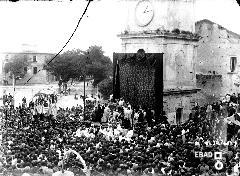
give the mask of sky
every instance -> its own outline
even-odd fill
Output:
[[[88,2],[84,0],[78,0],[71,2],[67,1],[65,2],[42,2],[25,2],[19,2],[15,3],[5,2],[0,2],[0,52],[17,52],[22,50],[21,44],[32,44],[35,49],[41,52],[45,52],[58,53],[67,41],[76,27],[78,20],[82,14],[84,9]],[[64,50],[64,51],[78,48],[85,50],[92,45],[98,45],[103,47],[105,54],[111,58],[113,52],[121,52],[121,41],[117,36],[123,29],[125,21],[125,17],[123,13],[123,6],[118,5],[121,0],[96,0],[91,3],[87,12],[80,24],[75,34],[70,42]],[[196,0],[195,9],[195,21],[203,19],[208,19],[219,24],[232,31],[240,34],[240,23],[238,23],[238,17],[240,17],[240,8],[235,0]]]

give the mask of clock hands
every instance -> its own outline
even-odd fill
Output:
[[[147,6],[143,13],[147,13],[153,11],[151,10],[152,9],[148,10],[148,6]]]
[[[148,10],[147,11],[148,7],[148,6],[147,6],[143,13],[151,12]]]
[[[154,9],[151,3],[147,0],[141,0],[143,1],[139,1],[139,3],[137,3],[136,7],[135,12],[137,23],[138,25],[144,27],[142,26],[146,26],[152,21],[154,13]]]

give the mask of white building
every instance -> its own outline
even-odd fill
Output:
[[[45,61],[51,59],[56,54],[48,53],[44,53],[33,51],[25,51],[21,52],[9,52],[1,53],[0,58],[1,56],[1,64],[2,66],[0,71],[1,75],[1,83],[12,84],[12,79],[8,76],[10,76],[10,73],[5,73],[4,70],[4,65],[12,59],[17,56],[19,56],[27,58],[28,63],[28,67],[24,67],[24,72],[26,72],[26,73],[23,79],[17,80],[16,81],[16,85],[19,84],[26,84],[24,83],[31,84],[47,84],[51,82],[55,81],[55,77],[45,70],[43,68]]]

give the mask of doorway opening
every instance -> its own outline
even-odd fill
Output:
[[[183,111],[183,108],[178,108],[176,111],[176,123],[177,125],[181,124]]]

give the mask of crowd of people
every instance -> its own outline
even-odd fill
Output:
[[[4,107],[5,105],[9,105],[10,106],[14,104],[13,100],[13,96],[9,93],[9,95],[4,94],[3,97],[3,103]]]
[[[191,113],[188,120],[181,124],[169,124],[165,115],[158,118],[153,110],[143,107],[133,107],[122,99],[112,102],[99,104],[91,110],[90,115],[86,122],[83,116],[83,107],[79,106],[65,109],[59,109],[56,116],[40,113],[32,114],[29,106],[12,107],[3,109],[5,129],[3,136],[3,142],[4,156],[0,163],[1,172],[6,171],[11,171],[15,169],[32,168],[39,169],[43,166],[47,167],[49,172],[55,172],[62,169],[62,158],[65,151],[71,149],[78,152],[85,161],[87,166],[91,169],[91,175],[169,175],[184,175],[188,176],[197,175],[238,175],[240,172],[239,168],[240,162],[240,151],[239,147],[240,143],[240,133],[233,131],[226,138],[222,138],[224,129],[222,129],[228,125],[224,123],[224,117],[235,115],[238,107],[233,94],[230,98],[201,107],[196,104]],[[224,151],[221,161],[224,167],[219,171],[215,166],[216,160],[212,157],[196,157],[195,151],[209,152]],[[80,173],[83,166],[79,160],[70,154],[63,167],[72,170],[77,175]],[[125,130],[120,130],[119,126],[123,129],[127,129],[128,132],[132,132],[130,136],[126,136]],[[103,124],[108,124],[105,131],[113,133],[103,133]],[[87,134],[79,136],[78,131],[85,131]]]
[[[131,103],[125,102],[122,98],[115,102],[110,102],[103,104],[98,104],[94,109],[91,116],[93,122],[116,124],[116,123],[120,123],[123,128],[128,129],[134,129],[137,123],[145,123],[147,126],[152,127],[155,120],[154,116],[155,114],[154,110],[152,110],[148,108],[139,106],[137,107],[133,107],[129,104]]]
[[[49,106],[49,104],[52,104],[57,103],[57,99],[58,99],[56,94],[39,94],[35,96],[34,96],[32,100],[31,102],[30,100],[31,105],[29,103],[29,107],[30,106],[35,104],[36,105],[40,105]],[[22,101],[26,103],[26,99],[25,96],[22,100]],[[24,99],[25,98],[25,101]]]

